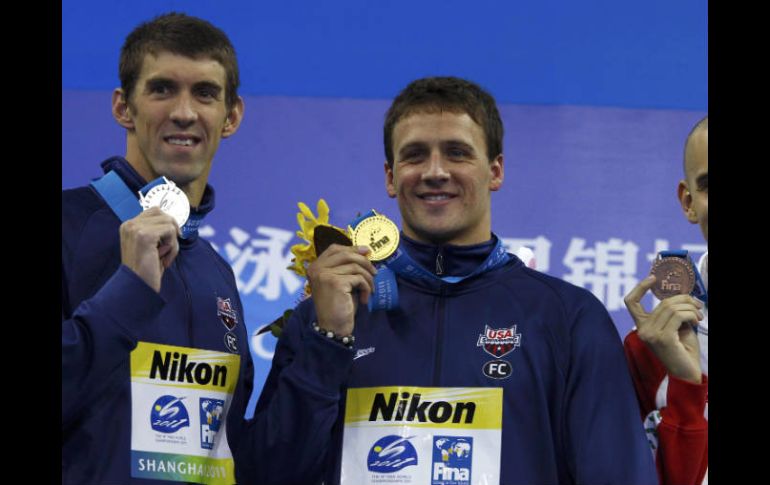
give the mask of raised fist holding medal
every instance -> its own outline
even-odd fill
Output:
[[[384,216],[376,213],[372,216],[364,218],[350,230],[352,241],[339,240],[348,238],[340,233],[339,237],[324,237],[323,226],[316,227],[315,247],[319,257],[307,267],[307,273],[318,318],[318,327],[344,337],[353,333],[355,314],[359,303],[366,304],[374,291],[374,276],[378,273],[372,262],[384,260],[394,252],[398,244],[399,234],[397,226]]]
[[[659,257],[654,263],[650,275],[639,283],[626,297],[624,301],[636,325],[640,339],[648,345],[673,376],[695,383],[701,383],[701,372],[698,337],[695,330],[699,321],[703,319],[702,309],[704,303],[690,295],[696,280],[694,270],[689,258],[673,257]],[[640,302],[649,289],[662,301],[649,314]]]
[[[184,225],[190,213],[190,206],[188,196],[171,181],[164,177],[149,185],[145,193],[140,193],[140,204],[143,210],[139,215],[123,223],[120,227],[121,253],[121,262],[135,273],[156,291],[160,292],[162,276],[165,269],[171,265],[179,252],[178,238],[181,234],[180,227]]]

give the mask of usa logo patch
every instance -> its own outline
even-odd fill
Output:
[[[217,296],[217,314],[222,322],[229,330],[233,330],[237,324],[237,315],[232,307],[231,302],[229,298],[225,299]]]
[[[480,335],[477,343],[477,347],[483,347],[484,351],[496,358],[501,358],[520,346],[521,338],[521,334],[516,332],[516,325],[506,328],[495,329],[491,328],[486,324],[484,333]]]

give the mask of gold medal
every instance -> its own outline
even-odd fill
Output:
[[[352,230],[352,239],[354,244],[360,246],[367,246],[371,249],[366,258],[372,261],[380,261],[385,259],[395,252],[399,242],[399,230],[396,224],[383,215],[374,213],[376,214],[363,220]]]

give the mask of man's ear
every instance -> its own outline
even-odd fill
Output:
[[[116,88],[112,94],[112,114],[115,119],[120,125],[129,130],[133,130],[135,127],[132,112],[124,92],[121,88]]]
[[[683,211],[688,221],[694,224],[698,223],[697,215],[694,208],[692,195],[685,180],[681,180],[677,188],[677,194]]]
[[[490,191],[496,191],[500,189],[502,185],[504,178],[504,164],[503,155],[499,154],[490,164],[490,175],[491,175],[489,187]]]
[[[222,133],[222,138],[226,138],[234,134],[238,130],[244,115],[245,104],[242,97],[238,96],[233,106],[230,110],[225,121]]]
[[[395,198],[397,194],[396,188],[393,181],[393,169],[386,160],[384,165],[385,175],[385,179],[386,189],[387,193],[390,198]]]

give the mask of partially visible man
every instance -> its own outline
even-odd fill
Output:
[[[291,317],[277,345],[272,368],[256,409],[259,414],[282,395],[276,388],[284,378],[304,375],[307,388],[326,404],[327,427],[306,430],[308,440],[326,434],[328,441],[308,458],[317,460],[317,469],[304,483],[361,484],[401,480],[405,483],[598,484],[655,484],[654,466],[637,415],[637,407],[619,336],[605,308],[590,292],[526,267],[517,257],[506,253],[491,228],[491,193],[502,188],[504,177],[502,122],[494,99],[476,84],[453,77],[434,77],[413,81],[396,97],[386,116],[384,131],[386,192],[397,200],[403,221],[399,247],[377,268],[367,259],[368,247],[331,245],[307,270],[313,297],[301,303]],[[353,225],[375,224],[378,247],[386,227],[374,216]],[[370,297],[377,305],[398,300],[398,306],[365,308]],[[395,272],[393,287],[381,275]]]
[[[295,405],[298,414],[286,425],[265,415],[249,422],[243,419],[252,388],[253,369],[242,307],[231,268],[196,231],[201,222],[214,206],[214,190],[206,183],[221,140],[237,132],[245,107],[238,93],[239,75],[235,52],[226,34],[206,21],[172,12],[140,25],[127,36],[120,55],[120,86],[112,95],[112,114],[127,133],[125,157],[112,157],[102,163],[105,175],[88,186],[62,192],[62,481],[66,484],[153,484],[174,482],[268,484],[284,439],[291,440],[294,421],[314,428],[316,411]],[[294,402],[293,391],[304,387],[286,378],[281,397]]]
[[[650,442],[655,453],[660,483],[664,485],[685,485],[707,483],[708,453],[708,321],[707,304],[690,295],[677,295],[663,300],[649,314],[639,302],[656,281],[655,276],[650,276],[638,284],[626,297],[625,302],[637,327],[626,337],[624,345]],[[684,158],[684,179],[679,182],[677,192],[685,216],[690,223],[699,225],[705,241],[708,242],[708,116],[696,124],[686,140]],[[708,286],[708,251],[697,263],[706,291]]]

